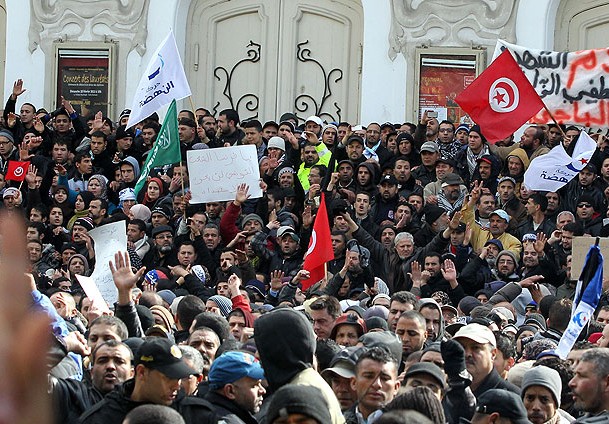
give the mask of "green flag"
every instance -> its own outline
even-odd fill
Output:
[[[151,169],[165,165],[180,162],[181,157],[176,106],[176,102],[174,99],[169,107],[160,131],[157,136],[154,146],[149,153],[145,162],[142,168],[141,173],[134,190],[137,195],[141,189],[145,184]]]

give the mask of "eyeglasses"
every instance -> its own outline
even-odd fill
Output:
[[[7,145],[12,143],[9,141],[5,141],[7,142],[0,142],[0,146],[2,146]]]
[[[159,235],[154,238],[157,240],[164,240],[171,239],[174,237],[171,235]]]
[[[591,208],[592,206],[591,204],[585,203],[580,203],[576,206],[579,208]]]

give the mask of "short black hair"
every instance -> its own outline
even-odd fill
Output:
[[[202,299],[196,296],[192,295],[185,295],[179,303],[177,309],[177,313],[178,321],[182,329],[189,329],[192,323],[196,316],[206,310],[205,304]]]
[[[224,109],[226,110],[222,110],[219,114],[219,116],[223,115],[226,116],[227,122],[229,121],[233,121],[235,125],[235,126],[239,125],[240,121],[239,117],[238,112],[232,109]]]
[[[249,128],[255,128],[258,132],[262,132],[263,129],[260,121],[253,119],[252,120],[246,121],[240,126],[244,129]]]
[[[366,359],[372,360],[376,362],[385,363],[393,363],[396,367],[396,372],[399,365],[399,359],[390,353],[389,349],[383,347],[377,346],[369,348],[362,353],[357,360],[355,369],[357,374],[358,366]]]

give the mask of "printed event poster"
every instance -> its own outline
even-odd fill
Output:
[[[108,304],[112,305],[118,300],[118,292],[114,284],[109,266],[109,261],[114,261],[114,256],[117,251],[127,251],[127,244],[126,227],[125,220],[108,224],[93,229],[89,233],[94,242],[95,258],[96,259],[95,268],[91,276],[105,300]]]
[[[187,151],[187,160],[192,198],[191,203],[199,203],[229,201],[235,199],[236,187],[240,184],[245,183],[249,185],[249,192],[252,198],[262,198],[262,191],[259,185],[260,177],[256,145],[244,145],[220,148]]]
[[[80,106],[81,114],[83,117],[101,110],[104,116],[109,116],[110,90],[110,63],[108,51],[102,51],[84,50],[78,53],[73,50],[60,49],[58,53],[57,86],[57,104],[61,104],[61,96],[70,101],[74,107]]]
[[[468,120],[467,115],[454,100],[476,77],[476,55],[462,55],[420,54],[419,98],[418,111],[420,117],[425,110],[437,111],[438,115],[437,119],[441,121],[447,119],[456,123]]]

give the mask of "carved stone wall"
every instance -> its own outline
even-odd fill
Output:
[[[498,37],[511,42],[515,42],[515,23],[519,0],[391,0],[392,14],[392,20],[389,38],[390,49],[388,53],[392,61],[400,52],[408,59],[413,58],[414,48],[418,46],[451,47],[468,47],[477,46],[493,48]]]
[[[58,41],[63,42],[98,42],[114,43],[117,47],[114,61],[116,77],[114,98],[110,100],[115,110],[126,105],[126,88],[127,58],[133,49],[142,57],[146,52],[146,41],[148,36],[147,21],[150,0],[30,0],[30,23],[28,37],[28,46],[31,53],[40,48],[45,56],[45,76],[53,75],[54,55],[53,44]],[[53,78],[46,78],[44,86],[44,104],[50,104],[53,100]]]

